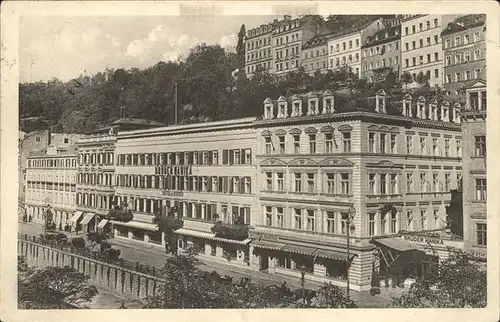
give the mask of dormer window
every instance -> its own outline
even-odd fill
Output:
[[[324,114],[331,114],[333,112],[332,105],[333,98],[325,98],[324,101]]]
[[[308,115],[317,115],[318,113],[318,103],[316,98],[310,98],[308,102]]]
[[[287,117],[286,108],[286,103],[280,103],[279,105],[279,109],[278,118],[285,118]]]
[[[461,109],[461,107],[460,103],[457,102],[454,106],[452,112],[453,113],[452,118],[454,123],[460,123],[460,118],[459,113]]]
[[[386,113],[386,98],[385,93],[382,89],[382,91],[379,91],[376,96],[376,102],[375,111],[378,113]]]
[[[450,103],[446,102],[441,105],[441,121],[446,122],[450,122],[449,113],[449,104]]]
[[[267,119],[273,119],[274,117],[274,105],[271,99],[269,98],[267,98],[264,102],[264,118]]]
[[[425,107],[425,99],[421,98],[417,103],[417,118],[424,119],[426,118]]]
[[[412,113],[411,102],[412,99],[410,95],[406,95],[403,100],[403,116],[412,117],[413,117]]]
[[[429,116],[428,114],[429,120],[437,120],[438,116],[437,115],[437,105],[435,101],[429,104]]]

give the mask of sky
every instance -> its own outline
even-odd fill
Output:
[[[20,82],[48,81],[54,78],[65,81],[84,75],[91,75],[109,68],[145,68],[162,61],[175,60],[181,55],[185,57],[189,52],[189,48],[198,43],[219,44],[223,47],[236,47],[238,33],[242,22],[246,25],[247,30],[272,20],[278,16],[234,16],[209,15],[205,16],[104,16],[100,17],[92,16],[87,17],[77,16],[23,16],[20,21],[19,42]]]

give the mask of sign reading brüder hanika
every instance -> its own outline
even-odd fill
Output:
[[[430,244],[428,243],[433,244],[444,245],[444,241],[441,239],[437,237],[422,236],[412,235],[402,235],[404,240],[412,241],[421,243]]]
[[[158,175],[192,175],[192,166],[190,165],[173,165],[171,166],[167,165],[163,165],[161,166],[156,166],[155,169],[155,174]]]

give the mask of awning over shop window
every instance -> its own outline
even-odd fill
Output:
[[[83,213],[80,211],[76,211],[72,218],[71,218],[70,222],[76,224],[78,220],[79,220]]]
[[[314,248],[302,246],[287,244],[280,250],[287,252],[299,254],[304,255],[313,255],[316,250],[316,248]]]
[[[348,261],[348,258],[347,253],[330,250],[320,249],[318,249],[314,254],[315,256],[323,258],[339,260],[344,261]],[[356,254],[349,254],[350,260],[356,256]]]
[[[183,228],[180,228],[175,231],[176,234],[195,237],[213,240],[222,242],[242,245],[246,245],[250,243],[252,239],[239,240],[235,240],[216,237],[215,234],[211,233],[194,230],[187,229]]]
[[[81,222],[82,225],[87,225],[92,219],[95,215],[94,213],[86,213],[85,216]]]
[[[419,244],[404,240],[398,237],[390,237],[392,238],[388,238],[374,239],[373,241],[375,244],[379,244],[387,247],[392,248],[401,252],[415,250],[421,250],[425,248],[425,246]]]
[[[128,227],[146,230],[151,231],[157,231],[159,227],[155,224],[142,222],[137,221],[123,222],[110,220],[109,222],[115,225],[123,226]]]
[[[266,249],[271,250],[281,250],[285,245],[286,244],[280,243],[275,243],[277,242],[258,240],[254,240],[252,244],[254,246],[258,248]]]
[[[110,220],[104,219],[102,219],[99,223],[97,227],[101,229],[103,229],[109,221]]]

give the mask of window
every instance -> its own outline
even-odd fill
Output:
[[[299,154],[300,152],[300,135],[295,135],[293,136],[294,142],[294,152],[295,154]]]
[[[460,139],[456,139],[456,156],[458,157],[462,157],[462,140]]]
[[[273,190],[273,176],[272,172],[266,172],[266,190],[271,191]]]
[[[426,146],[426,138],[424,137],[420,137],[420,152],[422,155],[426,155],[427,154],[426,151],[427,153]]]
[[[451,181],[451,174],[449,173],[445,173],[445,183],[444,188],[445,192],[446,192],[450,191]]]
[[[380,133],[379,139],[380,137],[379,143],[380,141],[379,149],[380,147],[380,153],[384,154],[385,152],[386,154],[386,134],[384,133]]]
[[[271,154],[272,152],[272,146],[271,137],[265,137],[265,144],[266,154]]]
[[[369,234],[370,236],[374,236],[375,234],[375,213],[369,213],[368,216],[368,220]]]
[[[369,152],[374,153],[375,151],[375,133],[371,132],[369,134]]]
[[[486,136],[475,136],[475,151],[474,155],[484,157],[486,154]]]
[[[38,136],[35,136],[35,140],[36,142],[40,142],[41,139],[40,136],[36,135]]]
[[[446,77],[446,82],[447,84],[452,83],[452,79],[451,74],[447,74]]]
[[[350,192],[350,186],[349,173],[342,173],[340,174],[341,178],[341,193],[345,195],[348,195]]]
[[[424,173],[420,173],[420,184],[421,192],[427,192],[427,187],[426,174]]]
[[[421,210],[420,213],[420,229],[422,230],[426,230],[426,212],[425,210]]]
[[[308,208],[307,213],[307,225],[306,229],[309,231],[315,231],[315,217],[314,210],[309,210]]]
[[[476,229],[477,245],[482,246],[486,246],[487,244],[487,225],[484,223],[477,223],[476,225]]]
[[[395,213],[391,213],[390,216],[390,233],[393,234],[397,232],[397,214]]]
[[[316,192],[315,191],[315,174],[313,173],[307,173],[307,192],[312,193]]]
[[[296,173],[294,174],[295,178],[295,181],[294,179],[295,185],[295,192],[301,192],[302,190],[301,186],[302,178],[302,174],[300,173]]]
[[[416,41],[412,41],[412,48],[413,50],[416,49]]]
[[[439,76],[439,70],[438,69],[434,69],[434,78],[438,78]]]
[[[396,174],[390,174],[390,194],[397,194],[398,192],[398,185],[397,183],[398,179],[398,175]]]
[[[276,173],[277,179],[277,191],[284,191],[284,173],[282,172],[278,172]]]
[[[351,152],[351,133],[349,132],[344,132],[342,133],[343,145],[343,152]]]
[[[482,179],[475,179],[476,196],[476,200],[479,201],[486,201],[487,199],[486,180],[485,178],[480,178]]]
[[[474,79],[479,79],[480,77],[480,69],[474,69]]]
[[[474,57],[473,55],[474,60],[478,60],[482,59],[480,57],[480,51],[478,48],[476,51],[475,49],[473,53]]]
[[[279,136],[279,153],[281,154],[285,154],[285,136]]]
[[[464,81],[467,81],[471,79],[470,70],[469,72],[468,70],[464,72]]]
[[[405,27],[405,35],[408,35],[408,27]]]
[[[470,61],[470,52],[465,52],[464,55],[464,62],[466,63]]]
[[[466,45],[470,43],[470,35],[468,34],[464,36],[464,45]]]
[[[396,134],[390,134],[390,153],[395,154],[396,152]]]
[[[432,181],[433,188],[433,192],[440,192],[439,182],[438,177],[438,173],[433,173],[432,176],[433,180]]]
[[[283,207],[278,207],[276,208],[277,216],[277,226],[280,227],[284,227],[284,218]]]
[[[445,42],[445,48],[450,48],[451,46],[451,39],[447,39]]]
[[[387,213],[381,213],[380,222],[380,233],[381,235],[385,235],[386,233],[387,217]]]
[[[454,46],[460,46],[460,36],[456,36],[454,39]]]
[[[381,175],[380,173],[379,188],[379,193],[382,194],[386,194],[387,192],[387,174],[383,173]]]
[[[423,47],[423,39],[420,39],[419,42],[419,47]]]
[[[329,194],[335,194],[335,174],[333,173],[327,173],[327,180],[326,184],[327,190],[326,192]]]
[[[316,134],[309,134],[309,144],[310,152],[311,154],[316,153]]]
[[[412,193],[413,191],[413,173],[406,173],[406,189],[407,193]]]
[[[294,214],[295,223],[294,228],[299,230],[302,229],[302,216],[301,209],[296,209],[298,208],[294,209],[295,215]]]
[[[368,182],[368,193],[371,195],[377,194],[376,193],[375,187],[376,183],[376,174],[369,174],[368,177],[369,177]]]
[[[345,235],[347,233],[348,225],[348,218],[349,214],[347,213],[341,213],[341,234]]]
[[[437,28],[438,26],[438,19],[436,19],[438,18],[434,19],[434,28]]]
[[[415,25],[412,25],[412,33],[415,33],[416,32],[416,28]]]
[[[433,156],[439,156],[439,151],[438,138],[432,138],[433,152]]]
[[[412,154],[413,152],[412,144],[413,138],[413,136],[411,135],[407,135],[406,138],[406,153],[408,154]]]
[[[444,142],[445,142],[444,149],[444,155],[445,157],[449,157],[450,155],[450,141],[449,139],[445,139]]]
[[[479,32],[475,32],[473,35],[473,38],[474,42],[480,41],[480,34]]]
[[[326,153],[333,153],[333,135],[332,133],[328,133],[326,134],[325,135],[325,139]]]
[[[273,215],[272,211],[272,207],[268,206],[266,206],[266,226],[272,226],[272,219]]]
[[[328,211],[326,212],[327,216],[327,232],[330,233],[335,233],[335,228],[336,230],[335,223],[335,213],[331,211]]]

